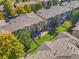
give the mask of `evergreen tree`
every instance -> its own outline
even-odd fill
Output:
[[[22,31],[18,31],[18,33],[16,35],[20,42],[25,46],[25,50],[26,52],[30,49],[30,45],[32,40],[30,32],[26,32],[25,30],[20,30]]]

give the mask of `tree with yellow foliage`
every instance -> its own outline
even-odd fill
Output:
[[[72,27],[72,22],[70,21],[65,21],[63,25],[65,28],[69,28]]]
[[[28,13],[32,11],[31,8],[30,4],[27,2],[24,6],[24,8],[27,12]]]
[[[16,11],[13,6],[13,4],[12,6],[13,2],[8,0],[7,0],[4,5],[5,8],[8,16],[15,16],[16,15]]]
[[[18,13],[25,14],[28,12],[24,9],[24,7],[17,5],[16,6],[16,11],[18,15]]]
[[[14,34],[7,33],[3,33],[1,34],[0,35],[0,59],[10,59],[14,58],[10,56],[12,55],[13,53],[15,57],[16,55],[16,59],[17,58],[24,56],[25,52],[24,54],[24,46],[17,40],[16,36],[12,35]]]

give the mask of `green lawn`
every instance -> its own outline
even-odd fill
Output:
[[[46,35],[42,37],[35,41],[40,45],[42,44],[46,41],[50,41],[49,40],[54,38],[54,36],[49,34],[46,34]]]
[[[0,0],[0,2],[3,2],[5,0]]]
[[[31,51],[37,47],[37,46],[34,42],[33,40],[30,46],[30,50],[28,51]]]
[[[49,34],[47,34],[44,36],[40,38],[35,40],[40,46],[42,44],[46,41],[53,41],[51,42],[55,41],[54,36],[48,33]],[[32,41],[30,50],[28,51],[32,51],[33,49],[33,52],[31,54],[35,53],[35,52],[38,50],[34,48],[39,47]],[[35,50],[36,51],[34,51],[34,50]]]

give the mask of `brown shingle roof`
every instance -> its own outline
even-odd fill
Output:
[[[39,51],[36,53],[24,59],[54,59],[54,58],[51,51],[49,50],[47,51]]]
[[[68,58],[71,59],[72,56],[75,56],[74,54],[79,55],[79,48],[76,47],[76,46],[71,43],[75,40],[75,41],[79,41],[78,39],[67,33],[66,32],[63,32],[63,33],[59,34],[59,36],[61,36],[61,37],[58,37],[57,40],[55,42],[50,42],[50,41],[48,41],[43,44],[42,44],[40,48],[42,49],[41,50],[30,56],[28,56],[26,59],[56,59],[57,58],[59,59],[59,58]],[[44,48],[43,51],[42,48]],[[73,48],[71,49],[71,47]],[[61,35],[61,34],[63,34]],[[62,36],[62,35],[64,35]],[[64,37],[63,37],[64,36]],[[66,37],[65,36],[66,36]],[[44,47],[45,46],[45,47]],[[46,48],[47,47],[47,48]]]
[[[35,24],[37,24],[42,21],[43,21],[41,18],[33,13],[30,13],[26,15],[22,15],[16,18],[9,22],[5,25],[0,27],[0,29],[1,29],[11,32],[17,31],[17,30],[25,28],[27,26],[31,26]]]
[[[79,25],[79,21],[74,25],[78,26]]]
[[[75,27],[71,30],[79,30],[79,25]]]
[[[45,19],[47,19],[51,17],[54,17],[61,14],[71,10],[71,9],[68,8],[64,6],[63,7],[61,6],[52,6],[51,8],[46,10],[46,9],[41,10],[37,12],[37,14]]]

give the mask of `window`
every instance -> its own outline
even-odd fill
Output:
[[[30,31],[30,27],[28,25],[26,28],[27,31]]]

